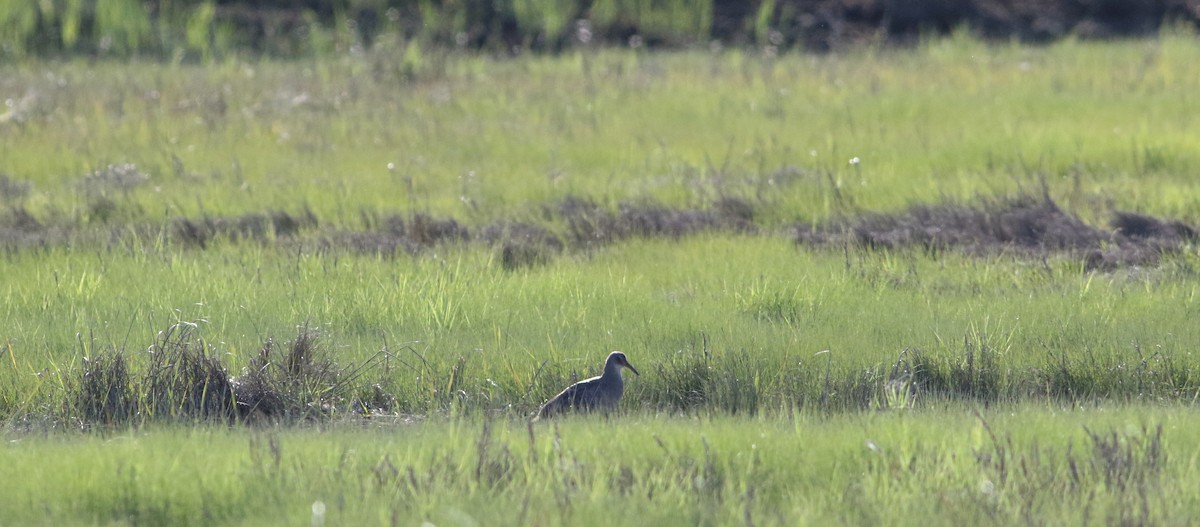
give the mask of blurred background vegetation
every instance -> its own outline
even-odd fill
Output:
[[[1155,33],[1164,23],[1196,26],[1200,18],[1200,0],[511,0],[6,0],[0,3],[0,58],[11,60],[29,56],[81,55],[97,57],[138,57],[179,60],[206,60],[240,54],[292,57],[360,51],[379,46],[411,43],[509,54],[528,50],[552,52],[578,46],[603,45],[660,47],[754,45],[775,49],[827,51],[862,43],[905,43],[963,28],[988,38],[1045,41],[1063,37],[1106,38]]]

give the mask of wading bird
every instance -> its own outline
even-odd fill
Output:
[[[629,363],[624,353],[615,350],[606,359],[602,375],[578,382],[570,386],[544,404],[535,418],[536,420],[550,417],[564,411],[575,410],[584,411],[599,410],[607,412],[615,409],[623,393],[622,368],[627,368],[640,376],[639,372]]]

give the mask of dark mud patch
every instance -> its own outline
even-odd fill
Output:
[[[9,251],[52,247],[65,245],[69,242],[71,234],[69,229],[47,225],[40,221],[26,209],[22,206],[16,205],[0,212],[0,248]]]
[[[456,219],[450,218],[440,218],[424,213],[417,212],[409,215],[393,214],[380,217],[366,213],[362,214],[363,231],[339,230],[322,234],[316,245],[323,250],[350,250],[357,253],[393,256],[404,253],[415,254],[442,243],[466,241],[470,236],[470,230]]]
[[[4,173],[0,173],[0,203],[13,203],[18,202],[27,196],[32,187],[29,182],[15,179]]]
[[[606,205],[590,199],[572,196],[541,206],[530,207],[527,220],[497,219],[477,226],[458,219],[421,212],[386,214],[363,212],[356,228],[330,227],[307,208],[295,213],[277,210],[233,216],[176,217],[163,226],[145,221],[100,223],[66,219],[43,221],[18,204],[0,209],[0,250],[13,252],[32,248],[118,246],[137,240],[168,240],[171,245],[205,251],[217,243],[255,243],[322,252],[343,252],[391,257],[418,255],[452,244],[480,244],[493,249],[495,263],[508,271],[545,265],[564,254],[592,251],[630,239],[678,239],[713,232],[750,236],[765,232],[777,232],[778,226],[758,224],[758,202],[728,196],[698,208],[676,208],[649,199]],[[1200,239],[1200,228],[1182,221],[1117,210],[1104,226],[1090,224],[1044,195],[1025,194],[1000,198],[981,198],[971,203],[952,202],[916,205],[896,213],[867,212],[789,228],[797,244],[821,248],[880,250],[917,248],[934,254],[950,250],[981,256],[1004,254],[1034,258],[1055,255],[1078,258],[1087,270],[1113,270],[1131,266],[1156,267],[1164,255],[1181,252]]]
[[[498,221],[487,225],[479,230],[478,238],[496,250],[496,259],[505,270],[513,270],[547,264],[564,250],[564,242],[548,228],[534,223],[506,221]]]
[[[656,202],[631,202],[621,203],[616,212],[609,211],[590,200],[568,197],[557,206],[558,215],[567,227],[567,243],[581,247],[591,247],[608,244],[630,238],[666,238],[675,239],[705,231],[721,231],[750,233],[756,231],[753,221],[754,208],[749,202],[734,198],[722,198],[706,209],[673,209]]]
[[[1096,227],[1065,211],[1052,198],[1022,195],[1010,198],[983,200],[976,204],[948,203],[933,205],[918,205],[894,214],[869,214],[836,220],[816,226],[802,225],[795,227],[795,239],[798,244],[817,246],[853,246],[875,251],[915,247],[934,253],[947,250],[959,250],[969,254],[988,255],[1004,253],[1043,257],[1053,254],[1073,254],[1081,256],[1087,270],[1110,270],[1131,266],[1156,266],[1164,254],[1178,252],[1197,238],[1197,228],[1175,220],[1166,220],[1131,212],[1115,212],[1107,228]]]
[[[620,203],[615,211],[587,198],[567,197],[561,201],[541,208],[539,215],[545,223],[499,220],[477,227],[472,227],[453,218],[436,217],[423,213],[392,215],[380,218],[364,214],[362,231],[341,230],[322,234],[317,245],[322,250],[345,249],[360,253],[392,256],[403,253],[416,254],[444,243],[482,243],[497,249],[497,259],[504,268],[510,270],[546,263],[566,250],[590,250],[631,238],[661,238],[676,239],[704,232],[717,231],[752,233],[758,231],[753,222],[755,208],[750,202],[733,198],[718,200],[706,209],[677,209],[652,201]]]
[[[296,236],[303,230],[314,228],[319,224],[316,217],[310,210],[306,209],[300,213],[294,214],[282,211],[271,211],[264,213],[252,213],[234,217],[214,217],[206,216],[198,219],[178,218],[172,221],[171,234],[173,239],[186,246],[205,248],[215,239],[219,238],[234,241],[249,240],[261,242],[269,241],[274,238],[288,238]]]

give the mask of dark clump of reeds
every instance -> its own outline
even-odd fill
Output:
[[[75,399],[80,416],[84,422],[109,424],[119,422],[126,422],[137,412],[130,376],[124,355],[116,353],[101,353],[84,358],[81,380]]]
[[[357,381],[374,365],[377,357],[350,368],[343,368],[324,356],[319,347],[317,333],[305,327],[301,329],[294,341],[278,348],[269,338],[241,375],[231,376],[220,355],[213,353],[192,323],[180,322],[161,332],[146,352],[145,362],[138,368],[131,367],[129,355],[120,351],[108,351],[89,354],[85,359],[68,413],[84,426],[137,424],[166,421],[206,421],[245,422],[266,419],[274,421],[294,421],[331,416],[340,411],[366,413],[390,409],[366,408],[367,404],[394,401],[378,383],[374,384],[370,396],[354,399]]]
[[[328,414],[336,408],[336,400],[341,398],[338,391],[342,384],[343,371],[333,361],[320,356],[317,347],[317,335],[306,328],[301,330],[294,341],[284,349],[277,349],[272,339],[267,340],[244,373],[231,381],[236,399],[237,415],[242,418],[275,418],[299,419],[317,417]]]
[[[732,414],[755,415],[762,411],[777,407],[780,398],[788,399],[797,394],[785,379],[799,373],[790,366],[791,361],[777,362],[746,350],[712,350],[707,335],[701,334],[696,339],[686,342],[684,347],[653,366],[657,377],[664,382],[648,383],[649,375],[643,375],[639,388],[644,400],[657,409],[686,413],[716,410]]]
[[[711,352],[705,348],[698,353],[691,353],[681,350],[671,355],[668,359],[657,364],[657,374],[664,380],[662,390],[649,392],[649,397],[657,404],[664,405],[674,411],[686,411],[702,407],[709,403],[712,395],[710,390],[711,380],[714,375]]]
[[[228,419],[234,415],[234,396],[229,377],[219,358],[209,354],[205,342],[194,334],[194,324],[180,323],[162,331],[146,352],[148,363],[139,373],[132,372],[125,354],[119,351],[98,352],[86,358],[75,398],[78,418],[86,425],[135,423],[159,420],[198,419]]]
[[[149,348],[149,362],[137,387],[141,410],[152,418],[161,417],[174,418],[185,417],[208,418],[224,418],[229,416],[234,398],[232,388],[227,370],[219,357],[211,353],[206,342],[195,334],[195,326],[190,324],[177,324],[160,333],[158,341]]]
[[[1156,240],[1164,242],[1173,242],[1194,241],[1198,236],[1197,229],[1178,220],[1163,220],[1146,215],[1129,212],[1117,212],[1111,222],[1111,226],[1117,233],[1132,239],[1149,240]]]

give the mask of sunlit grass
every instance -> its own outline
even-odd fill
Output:
[[[623,350],[648,373],[629,384],[628,405],[656,407],[672,400],[673,386],[697,367],[714,368],[712,391],[697,408],[720,411],[738,405],[718,386],[725,374],[755,397],[750,411],[777,411],[842,396],[890,370],[906,350],[933,361],[926,369],[993,359],[986,373],[996,386],[984,399],[1047,395],[1075,397],[1190,397],[1198,388],[1188,343],[1200,338],[1189,323],[1195,292],[1192,258],[1178,257],[1156,270],[1100,275],[1080,273],[1079,264],[1066,259],[1038,264],[1001,256],[985,260],[949,253],[936,262],[914,252],[844,255],[793,247],[791,240],[775,237],[702,236],[676,241],[632,241],[519,272],[503,271],[487,249],[445,245],[434,255],[390,259],[281,252],[277,249],[230,245],[149,256],[141,251],[55,251],[10,255],[0,311],[10,335],[13,399],[27,399],[34,393],[54,395],[55,384],[31,374],[71,375],[81,357],[105,350],[125,350],[138,356],[171,324],[194,321],[209,347],[236,371],[257,355],[266,339],[293,339],[301,323],[320,332],[326,350],[345,365],[368,358],[384,348],[443,374],[462,362],[462,403],[471,408],[508,408],[526,411],[558,390],[571,371],[590,376],[610,349]],[[402,368],[389,377],[403,410],[430,410],[422,371]]]
[[[724,193],[765,199],[764,217],[780,221],[823,218],[837,211],[894,209],[910,203],[1048,186],[1063,202],[1086,213],[1107,206],[1191,216],[1198,132],[1187,116],[1189,96],[1200,88],[1190,68],[1200,50],[1190,35],[1169,36],[1135,43],[1064,42],[1041,48],[983,45],[965,37],[931,42],[914,51],[860,51],[845,55],[761,57],[749,51],[642,54],[626,51],[584,51],[560,57],[522,57],[503,61],[451,54],[430,56],[428,69],[413,81],[396,72],[390,55],[288,63],[232,61],[213,67],[63,63],[5,66],[5,96],[34,99],[25,121],[0,128],[6,152],[0,171],[36,186],[27,203],[40,215],[83,209],[76,182],[87,172],[114,163],[135,163],[152,179],[118,201],[152,221],[173,215],[228,214],[309,206],[325,221],[353,225],[360,210],[425,209],[478,221],[515,214],[570,193],[615,201],[652,197],[675,205],[703,204]]]
[[[886,523],[901,525],[956,525],[963,521],[1021,523],[1032,518],[1063,524],[1111,523],[1134,518],[1154,524],[1186,522],[1197,505],[1193,495],[1197,446],[1188,426],[1190,409],[1174,407],[1002,408],[977,416],[959,406],[913,413],[878,413],[823,417],[800,413],[788,419],[685,419],[636,414],[598,423],[575,419],[528,429],[524,422],[489,420],[375,424],[364,430],[167,428],[107,434],[101,438],[8,435],[0,455],[10,475],[0,486],[7,498],[0,509],[9,521],[25,524],[151,523],[176,525],[325,524],[455,523],[609,525],[613,523],[793,525],[797,523]]]
[[[587,50],[556,57],[489,58],[428,53],[419,62],[385,54],[290,62],[233,60],[210,66],[60,62],[0,65],[0,99],[13,99],[0,123],[3,222],[30,217],[42,228],[90,234],[4,249],[0,288],[0,416],[5,422],[0,517],[19,524],[293,524],[310,522],[319,501],[327,524],[575,524],[1182,523],[1194,516],[1195,444],[1185,425],[1197,393],[1196,250],[1188,244],[1151,267],[1086,272],[1080,256],[799,246],[790,237],[792,225],[949,199],[1045,192],[1063,207],[1102,227],[1114,208],[1196,221],[1198,128],[1190,119],[1200,45],[1188,35],[1166,34],[1155,40],[1115,43],[1066,41],[1043,47],[981,44],[962,35],[905,50],[865,49],[842,55],[764,57],[748,51],[648,53]],[[129,428],[85,422],[69,398],[88,358],[120,352],[141,369],[160,330],[192,323],[200,345],[238,376],[270,340],[282,344],[309,327],[325,355],[347,367],[383,356],[350,390],[386,393],[396,403],[370,420],[340,412],[317,422],[166,423],[138,415]],[[756,233],[721,232],[570,247],[535,265],[506,268],[496,246],[457,240],[390,255],[321,244],[321,240],[369,229],[383,215],[425,212],[476,226],[507,218],[564,229],[549,213],[569,195],[609,206],[644,199],[697,210],[729,196],[753,205]],[[605,353],[624,350],[643,375],[628,379],[623,415],[609,420],[570,419],[539,426],[531,442],[523,417],[571,380],[595,373]],[[181,240],[175,221],[273,211],[311,211],[319,224],[293,237]]]

